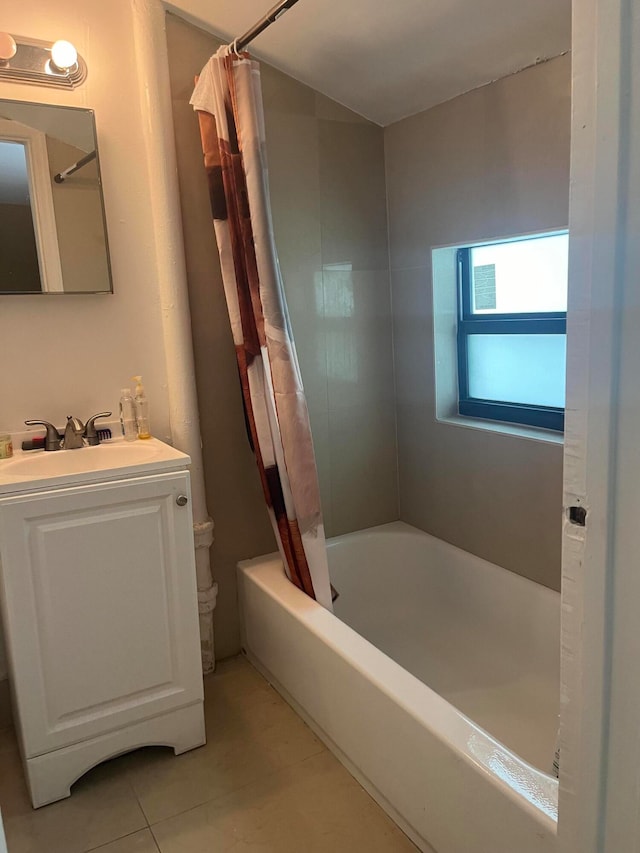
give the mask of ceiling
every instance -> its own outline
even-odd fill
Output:
[[[386,125],[537,62],[561,54],[570,48],[571,0],[372,0],[301,0],[252,43],[251,53],[379,124]],[[275,4],[273,0],[170,0],[166,5],[174,11],[228,40],[243,34]]]

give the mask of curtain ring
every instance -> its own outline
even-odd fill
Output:
[[[230,47],[231,47],[231,51],[237,58],[241,58],[240,54],[237,48],[237,44],[238,38],[236,37],[232,43]]]

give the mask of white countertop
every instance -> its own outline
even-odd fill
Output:
[[[164,471],[184,469],[191,461],[189,456],[154,438],[127,442],[122,437],[104,442],[95,447],[85,447],[73,450],[46,451],[42,450],[28,451],[17,450],[11,459],[0,459],[0,498],[22,493],[58,487],[97,482]]]

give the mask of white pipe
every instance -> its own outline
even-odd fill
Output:
[[[203,668],[204,672],[214,671],[215,663],[213,628],[213,611],[216,602],[217,586],[212,579],[209,550],[213,539],[213,522],[207,512],[189,308],[181,222],[166,40],[164,8],[158,0],[135,0],[132,4],[133,25],[142,120],[145,127],[144,137],[152,216],[156,241],[157,273],[161,303],[164,338],[166,353],[171,432],[175,446],[192,457],[191,471],[197,580]]]

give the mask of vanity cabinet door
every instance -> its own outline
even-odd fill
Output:
[[[189,483],[187,471],[64,489],[0,501],[0,541],[2,545],[3,618],[25,757],[29,758],[201,700],[202,686],[194,548]]]

